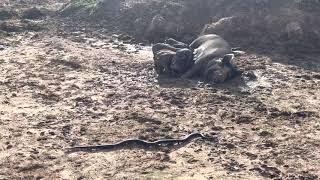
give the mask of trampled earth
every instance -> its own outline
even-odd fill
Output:
[[[48,19],[44,20],[33,20],[7,19],[0,22],[21,30],[13,32],[1,29],[0,36],[0,179],[270,179],[318,179],[320,175],[320,65],[319,54],[298,54],[294,56],[283,54],[262,54],[250,49],[244,49],[246,54],[236,58],[237,65],[246,72],[253,72],[257,79],[243,80],[236,78],[220,85],[209,85],[193,80],[185,80],[170,78],[158,78],[153,68],[152,53],[149,46],[141,44],[124,44],[109,33],[89,27],[83,27],[76,30],[69,30],[63,20]],[[87,153],[87,152],[65,153],[65,148],[77,145],[88,145],[114,143],[125,139],[138,138],[151,141],[166,138],[180,138],[193,132],[207,133],[216,138],[216,141],[195,140],[183,146],[154,149],[132,148],[106,152]],[[32,1],[27,6],[47,7],[51,5],[59,6],[64,1]],[[20,9],[21,5],[9,1],[2,6]]]

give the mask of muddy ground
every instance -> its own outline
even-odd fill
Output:
[[[152,55],[149,47],[137,45],[124,45],[104,31],[89,28],[70,31],[61,19],[48,18],[32,21],[42,28],[36,30],[20,24],[31,22],[18,19],[1,20],[16,25],[21,29],[17,32],[0,31],[0,56],[0,179],[236,179],[318,179],[320,175],[320,113],[320,91],[319,54],[260,54],[252,50],[246,50],[247,54],[237,58],[236,62],[243,70],[255,72],[257,79],[246,81],[237,78],[220,85],[207,85],[195,80],[185,81],[178,79],[158,78],[153,69]],[[147,150],[132,148],[108,152],[87,153],[87,152],[65,153],[64,148],[76,145],[87,145],[111,143],[130,138],[139,138],[152,141],[163,138],[179,138],[193,132],[209,133],[216,141],[206,141],[199,139],[183,146]],[[28,1],[26,5],[7,1],[2,7],[23,8],[34,5],[45,7],[52,5],[60,6],[61,1]]]

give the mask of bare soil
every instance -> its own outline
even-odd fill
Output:
[[[260,54],[255,51],[247,50],[247,54],[237,58],[236,62],[241,69],[255,73],[258,79],[245,81],[237,78],[220,85],[207,85],[195,80],[185,81],[178,79],[158,78],[153,69],[152,53],[148,47],[132,45],[137,51],[128,51],[127,45],[123,45],[101,31],[94,31],[89,28],[78,31],[65,31],[61,20],[45,19],[39,24],[44,26],[44,30],[36,31],[28,29],[29,26],[22,26],[22,32],[0,33],[0,80],[0,179],[318,179],[320,175],[320,91],[319,54],[301,54]],[[138,138],[151,141],[163,138],[178,138],[193,132],[208,133],[218,139],[213,142],[198,139],[184,146],[156,149],[144,149],[132,148],[108,152],[87,153],[83,152],[67,154],[64,149],[75,145],[88,145],[112,143],[125,139]],[[28,6],[36,5],[46,7],[63,1],[30,1]],[[20,8],[19,3],[15,4],[9,0],[5,6]],[[5,20],[14,24],[21,20]]]

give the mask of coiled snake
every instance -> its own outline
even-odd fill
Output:
[[[111,144],[100,145],[84,146],[76,146],[65,149],[69,152],[84,151],[107,151],[119,149],[123,149],[136,146],[144,148],[160,147],[178,144],[182,144],[190,142],[192,140],[200,138],[205,139],[212,139],[209,137],[207,137],[200,133],[193,133],[181,139],[163,139],[151,142],[139,139],[130,139],[121,141],[117,143]]]

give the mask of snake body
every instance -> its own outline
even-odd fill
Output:
[[[81,151],[107,151],[109,150],[122,149],[137,146],[144,148],[148,148],[165,146],[179,144],[190,142],[191,140],[199,138],[205,139],[206,138],[203,134],[199,133],[193,133],[181,139],[163,139],[151,142],[139,139],[131,139],[125,140],[112,144],[97,145],[87,146],[76,146],[68,148],[66,149],[70,152]]]

